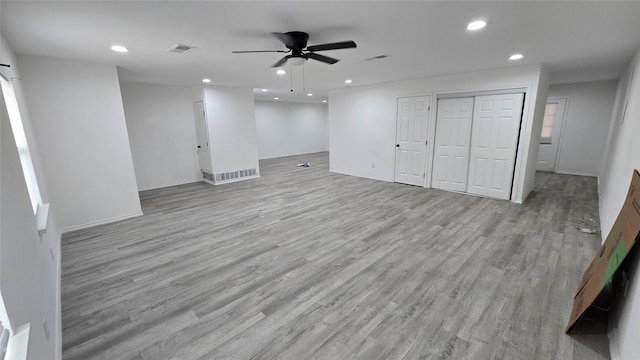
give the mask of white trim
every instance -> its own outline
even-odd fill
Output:
[[[559,174],[570,175],[583,176],[594,177],[598,177],[598,175],[596,174],[585,173],[581,172],[567,171],[557,171],[555,172]]]
[[[62,235],[60,230],[57,235],[57,245],[56,272],[56,296],[56,307],[54,336],[55,346],[55,360],[62,360],[62,314],[61,306],[62,308],[61,293],[61,251]]]
[[[15,334],[11,334],[8,345],[5,359],[10,360],[27,360],[27,354],[29,338],[30,328],[30,324],[27,323],[15,329]]]
[[[160,189],[170,187],[185,185],[198,183],[204,180],[205,179],[197,179],[191,181],[176,183],[171,183],[163,184],[151,187],[139,188],[138,191],[141,192],[152,190]]]
[[[463,98],[470,97],[484,96],[489,95],[501,95],[505,94],[526,93],[527,87],[521,87],[519,88],[488,90],[484,90],[464,92],[440,93],[437,96],[438,99]]]
[[[46,232],[49,215],[49,211],[50,203],[45,203],[47,204],[39,204],[36,211],[36,223],[37,229],[40,234],[42,234]]]
[[[142,211],[141,211],[130,214],[103,220],[93,222],[85,224],[67,227],[60,229],[61,234],[65,234],[74,231],[81,230],[97,226],[102,225],[108,224],[136,217],[144,215]]]

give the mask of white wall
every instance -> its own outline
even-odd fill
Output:
[[[255,110],[259,159],[265,159],[293,155],[329,151],[329,130],[327,114],[327,104],[321,104],[267,101],[255,101]]]
[[[20,326],[29,323],[31,327],[28,351],[28,359],[61,359],[61,341],[62,337],[60,307],[60,238],[55,211],[51,209],[45,234],[39,235],[36,229],[35,220],[19,160],[13,135],[4,104],[4,100],[0,98],[0,250],[0,288],[12,326]],[[5,39],[0,35],[0,63],[11,64],[11,68],[4,68],[0,70],[7,78],[14,78],[14,87],[34,164],[42,196],[45,202],[50,201],[45,177],[40,166],[38,147],[32,135],[29,113],[20,84],[20,74],[15,56]],[[47,321],[50,333],[49,339],[47,339],[42,325],[43,319]]]
[[[532,142],[538,134],[532,134],[532,127],[540,128],[543,114],[537,114],[534,118],[534,110],[542,108],[537,102],[546,100],[545,94],[548,75],[540,66],[525,66],[462,74],[444,76],[337,90],[329,93],[329,113],[330,171],[386,181],[394,181],[396,103],[398,97],[431,94],[431,104],[428,158],[428,165],[427,179],[431,174],[432,151],[434,132],[436,94],[515,88],[526,88],[527,94],[525,101],[519,148],[517,153],[514,202],[522,202],[530,192],[534,177],[538,146],[536,141]],[[536,155],[529,155],[532,150]],[[533,159],[534,165],[528,164]]]
[[[22,71],[22,80],[36,141],[39,147],[44,172],[47,178],[52,202],[58,216],[58,224],[63,231],[87,227],[140,215],[141,211],[126,126],[119,84],[115,66],[32,56],[18,56],[18,62]]]
[[[185,87],[122,82],[121,89],[125,115],[138,189],[144,190],[199,181],[202,180],[196,152],[196,140],[192,97],[191,88]]]
[[[611,121],[611,117],[617,86],[617,79],[607,81],[601,81],[554,85],[549,88],[549,97],[564,97],[568,99],[565,111],[566,115],[558,152],[557,167],[557,172],[580,175],[597,176],[600,172]]]
[[[221,173],[254,168],[258,171],[258,157],[255,112],[253,91],[249,88],[244,88],[213,86],[205,86],[204,90],[204,101],[207,117],[213,168],[213,173]]]
[[[634,169],[640,170],[640,90],[640,49],[631,63],[619,81],[615,102],[608,145],[605,153],[599,180],[600,208],[600,217],[603,240],[611,229],[625,198]],[[623,359],[627,360],[636,359],[640,351],[640,343],[638,339],[640,335],[640,282],[637,264],[625,263],[630,280],[627,296],[614,305],[609,317],[610,337],[610,343],[612,359]],[[635,73],[632,79],[631,73],[635,67]],[[623,115],[626,102],[626,116]]]

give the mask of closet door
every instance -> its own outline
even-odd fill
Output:
[[[432,182],[432,188],[465,192],[467,187],[467,176],[469,164],[469,154],[474,98],[439,99],[437,112],[434,159]]]
[[[505,94],[502,95],[479,96],[475,98],[474,115],[472,129],[468,185],[467,192],[474,194],[509,200],[511,191],[518,135],[521,121],[523,101],[524,94]]]

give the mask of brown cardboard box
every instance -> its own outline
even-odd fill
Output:
[[[640,234],[640,174],[636,169],[633,174],[631,184],[622,208],[610,232],[600,250],[583,275],[578,291],[574,298],[573,308],[566,331],[568,333],[572,331],[577,322],[585,312],[593,303],[611,279],[628,253],[636,243]]]

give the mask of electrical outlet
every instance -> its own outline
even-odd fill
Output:
[[[42,324],[45,336],[47,339],[48,341],[50,338],[50,330],[46,318],[43,318]]]

